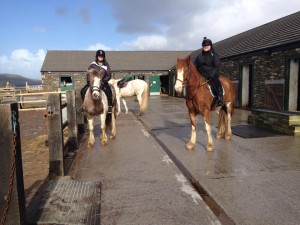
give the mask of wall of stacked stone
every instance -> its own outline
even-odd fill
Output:
[[[75,90],[80,89],[85,85],[86,81],[86,72],[50,72],[52,73],[48,73],[42,74],[42,82],[43,90],[46,91],[55,91],[59,90],[61,83],[61,77],[72,77],[72,79],[74,87]]]
[[[232,80],[240,82],[241,74],[240,69],[242,65],[250,65],[251,63],[253,69],[252,73],[253,79],[253,98],[252,100],[253,104],[253,108],[263,108],[266,91],[266,80],[282,80],[286,79],[287,68],[287,59],[298,56],[300,58],[300,48],[296,48],[290,50],[271,52],[272,53],[267,52],[259,55],[246,57],[242,56],[238,58],[230,59],[226,59],[222,60],[222,65],[220,70],[221,74],[226,76]]]

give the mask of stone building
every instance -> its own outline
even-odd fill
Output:
[[[135,79],[142,79],[148,82],[150,89],[150,94],[153,95],[159,94],[162,90],[165,94],[170,94],[172,88],[170,79],[171,69],[176,63],[176,59],[186,57],[192,53],[191,51],[106,51],[106,58],[110,65],[113,73],[113,78],[133,77]],[[56,51],[52,50],[47,52],[44,62],[41,69],[42,81],[44,90],[63,90],[80,89],[85,85],[86,79],[86,71],[91,62],[95,60],[95,51]]]

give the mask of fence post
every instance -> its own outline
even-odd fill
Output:
[[[77,133],[78,135],[77,124],[76,106],[75,101],[75,92],[73,91],[66,91],[67,105],[67,109],[68,127],[68,135],[69,149],[73,150],[78,149],[78,138]]]
[[[64,143],[63,140],[62,116],[61,103],[61,94],[49,94],[47,100],[48,120],[48,132],[49,154],[49,174],[50,178],[54,178],[58,176],[64,176],[63,150]]]
[[[25,225],[26,223],[26,214],[25,199],[23,175],[22,165],[21,146],[20,136],[18,104],[14,103],[12,104],[0,104],[0,156],[0,166],[1,170],[0,177],[0,182],[1,186],[0,191],[0,224],[6,224]]]
[[[83,113],[77,113],[77,117],[78,133],[81,134],[79,135],[84,134],[85,130],[85,126],[84,115]],[[76,90],[76,99],[75,97],[76,104],[76,108],[78,108],[82,105],[82,101],[81,97],[80,90]]]

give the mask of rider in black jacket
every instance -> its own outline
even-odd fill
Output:
[[[202,51],[196,58],[194,62],[194,64],[196,67],[200,75],[201,75],[207,80],[208,80],[213,88],[214,92],[217,96],[217,102],[218,106],[223,106],[223,89],[220,82],[219,77],[219,69],[221,65],[221,63],[219,55],[214,51],[211,40],[204,37],[202,44]]]

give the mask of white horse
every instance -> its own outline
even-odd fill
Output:
[[[112,112],[108,114],[108,101],[106,95],[102,89],[101,91],[101,85],[102,79],[105,73],[104,69],[94,64],[92,64],[89,68],[87,72],[90,76],[90,86],[86,92],[83,104],[87,118],[88,122],[89,132],[88,148],[92,148],[95,142],[94,133],[94,123],[93,116],[100,116],[100,122],[101,133],[100,137],[101,145],[104,146],[108,144],[108,139],[106,133],[108,127],[111,126],[111,133],[109,137],[111,139],[115,139],[116,135],[116,114],[115,110],[116,106],[116,95],[113,87],[111,85],[112,93],[112,97],[113,101]]]
[[[148,89],[149,91],[148,84],[144,80],[138,79],[127,81],[124,86],[125,87],[119,88],[118,86],[118,82],[122,79],[112,79],[108,82],[111,83],[114,87],[116,92],[116,96],[118,109],[117,115],[121,112],[120,99],[122,99],[122,101],[125,107],[126,113],[127,115],[128,113],[128,109],[125,98],[123,97],[137,96],[140,108],[138,114],[139,116],[146,111],[148,104],[148,100],[149,96]]]

